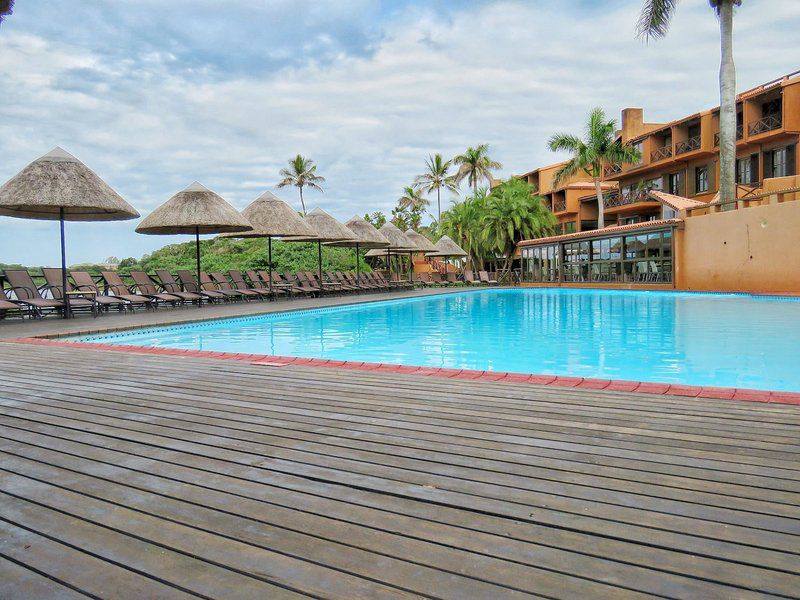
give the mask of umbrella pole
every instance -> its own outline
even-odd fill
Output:
[[[199,227],[195,227],[196,245],[196,271],[198,290],[198,294],[202,289],[200,274],[201,270],[200,253]]]
[[[71,315],[71,308],[69,302],[69,297],[67,294],[67,275],[66,266],[65,241],[64,207],[59,207],[60,225],[61,260],[62,272],[62,300],[64,305],[63,310],[63,318],[68,319]]]
[[[360,261],[359,252],[359,245],[357,241],[355,245],[356,257],[356,267],[357,281],[357,285],[359,288],[358,292],[359,290],[360,292],[360,272],[359,259]]]
[[[392,279],[392,275],[391,260],[389,248],[387,247],[386,261],[387,265],[387,269],[389,277],[388,278],[388,279],[391,284]]]
[[[322,259],[321,240],[318,240],[318,270],[320,290],[320,297],[323,293],[323,289],[322,264]]]
[[[272,271],[272,236],[267,236],[268,240],[268,255],[269,285],[270,301],[274,300],[273,290]]]

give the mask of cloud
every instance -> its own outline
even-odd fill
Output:
[[[0,31],[0,88],[5,99],[0,126],[0,182],[58,143],[80,157],[144,214],[196,178],[242,208],[257,194],[277,183],[279,169],[298,151],[313,158],[328,181],[325,194],[309,192],[307,204],[321,206],[342,219],[376,209],[389,210],[402,190],[422,168],[427,153],[440,151],[449,156],[479,142],[489,142],[493,157],[504,164],[503,176],[559,160],[545,149],[545,140],[556,131],[579,131],[588,110],[599,104],[615,115],[625,106],[645,106],[647,120],[666,121],[713,106],[717,100],[718,24],[706,2],[682,2],[668,38],[645,46],[633,37],[640,0],[619,0],[601,12],[580,2],[391,3],[363,0],[329,3],[264,2],[246,1],[220,15],[219,3],[147,0],[132,2],[52,3],[26,14],[21,6]],[[797,68],[784,48],[793,47],[800,8],[794,1],[774,1],[769,11],[745,4],[736,17],[736,55],[741,90]],[[129,223],[71,226],[70,261],[98,260],[108,255],[137,256],[171,239],[135,235]],[[0,217],[0,262],[54,263],[58,256],[53,227]],[[278,195],[296,203],[293,190],[281,190]],[[15,247],[14,240],[26,240],[25,248]]]

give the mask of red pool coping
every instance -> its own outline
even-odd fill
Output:
[[[507,382],[604,391],[631,392],[697,398],[732,400],[781,404],[800,405],[800,392],[788,392],[647,382],[588,378],[461,369],[436,368],[402,365],[253,354],[144,347],[140,346],[69,341],[49,338],[16,338],[3,341],[26,344],[67,347],[76,347],[139,354],[164,355],[240,361],[262,366],[279,367],[290,365],[409,374],[444,378]]]

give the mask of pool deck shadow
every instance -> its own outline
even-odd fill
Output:
[[[281,361],[219,360],[193,355],[152,355],[0,341],[0,597],[237,598],[339,597],[344,598],[602,598],[681,597],[692,598],[795,597],[800,586],[798,507],[800,500],[800,408],[794,406],[527,384],[433,377],[398,371],[325,368]]]

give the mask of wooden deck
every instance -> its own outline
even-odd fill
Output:
[[[541,387],[299,367],[264,367],[241,362],[114,353],[95,350],[0,343],[0,598],[280,598],[284,597],[593,598],[665,597],[700,598],[799,597],[800,588],[800,407]]]

